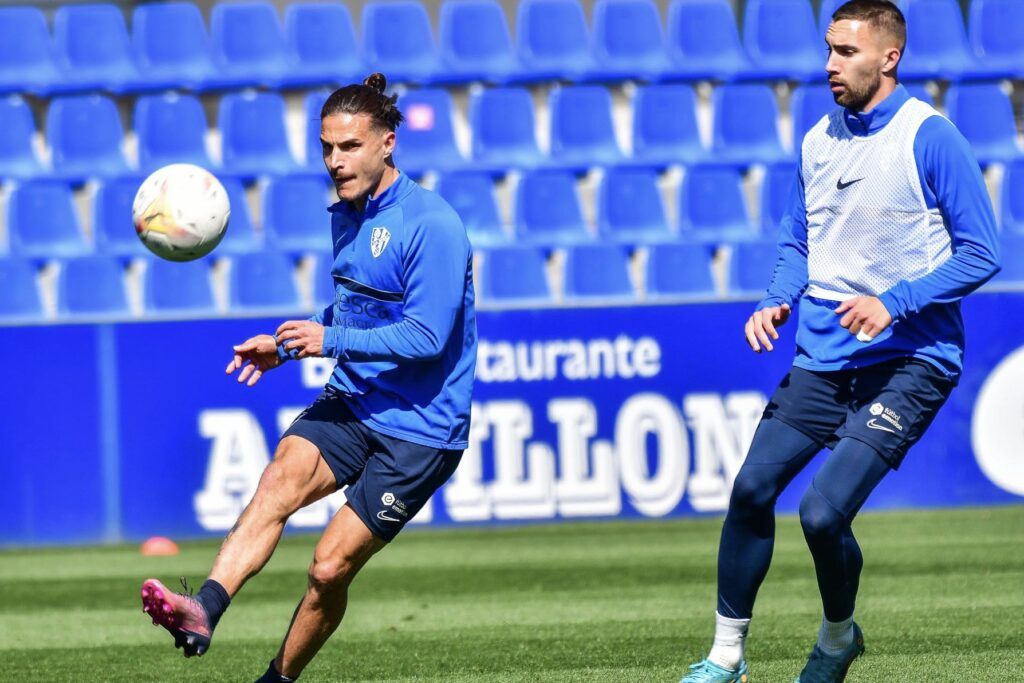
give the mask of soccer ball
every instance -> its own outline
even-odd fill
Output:
[[[215,176],[203,168],[189,164],[170,164],[152,173],[139,187],[133,203],[133,221],[139,238],[148,249],[161,258],[173,261],[190,261],[206,255],[216,247],[225,233],[230,215],[230,204],[225,188]]]

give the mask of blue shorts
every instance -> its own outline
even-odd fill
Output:
[[[865,367],[833,371],[814,371],[793,367],[773,395],[764,412],[764,419],[776,418],[832,449],[843,438],[853,438],[872,446],[894,469],[899,467],[908,449],[919,440],[956,385],[959,378],[948,376],[928,362],[912,358],[901,358]]]
[[[371,429],[353,415],[342,394],[329,385],[314,402],[298,416],[282,436],[299,436],[315,444],[335,476],[339,487],[348,486],[346,493],[347,502],[374,535],[390,542],[427,502],[437,489],[449,479],[461,461],[462,451],[438,449],[409,442],[382,434]]]

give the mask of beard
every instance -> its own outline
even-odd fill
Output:
[[[874,73],[870,79],[857,84],[843,82],[839,83],[844,86],[844,92],[833,96],[837,104],[857,112],[862,111],[875,95],[881,86],[881,73]]]

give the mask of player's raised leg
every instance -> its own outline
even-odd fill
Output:
[[[196,596],[173,592],[156,579],[147,579],[142,586],[143,609],[158,623],[173,634],[176,647],[183,648],[186,656],[201,655],[208,649],[213,631],[231,599],[248,579],[262,569],[275,549],[288,519],[296,510],[337,490],[337,480],[316,446],[301,437],[287,435],[279,444],[274,458],[262,475],[254,496],[225,538],[209,576]]]
[[[347,607],[349,586],[359,571],[374,554],[386,545],[386,541],[374,535],[348,504],[340,509],[328,526],[316,547],[313,560],[309,568],[307,589],[295,612],[277,656],[260,682],[276,682],[297,678],[342,621]]]
[[[874,447],[855,439],[843,438],[815,477],[801,501],[800,518],[806,539],[814,560],[818,583],[823,605],[823,617],[818,639],[804,668],[797,679],[798,683],[831,683],[843,680],[853,660],[864,652],[863,636],[853,617],[863,559],[851,526],[854,517],[871,492],[892,468]]]

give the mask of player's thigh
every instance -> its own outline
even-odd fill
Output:
[[[374,434],[372,438],[373,451],[361,476],[346,492],[347,502],[377,537],[390,542],[422,508],[436,491],[450,478],[461,460],[462,451],[439,449],[388,437],[381,434]]]
[[[279,441],[273,460],[268,466],[260,482],[258,493],[262,497],[279,499],[283,502],[291,502],[290,507],[302,507],[316,501],[337,490],[338,486],[335,475],[322,456],[317,445],[300,436],[286,435]]]
[[[835,443],[835,432],[846,420],[848,413],[848,380],[845,372],[815,372],[794,366],[780,383],[767,404],[752,443],[748,459],[769,464],[783,464],[805,452],[811,442],[818,444],[818,448]],[[802,439],[792,434],[792,429],[807,437]]]
[[[857,439],[847,437],[840,440],[814,477],[810,488],[802,500],[801,511],[815,496],[820,496],[829,512],[835,512],[843,519],[849,521],[859,510],[870,494],[891,470],[889,463],[876,448]]]
[[[857,370],[853,386],[854,397],[843,425],[836,434],[841,438],[854,438],[874,447],[893,468],[898,468],[910,447],[918,441],[927,429],[956,386],[958,378],[949,376],[928,362],[915,359],[900,359]]]

